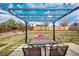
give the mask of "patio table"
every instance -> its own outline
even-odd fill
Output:
[[[45,45],[50,44],[48,45],[53,44],[57,43],[53,40],[46,39],[40,40],[37,39],[33,39],[27,44],[32,45]]]
[[[43,46],[45,49],[45,57],[46,55],[46,47],[56,44],[57,43],[53,40],[45,39],[40,40],[36,39],[33,39],[27,44],[33,46],[33,48],[36,44],[37,48],[39,46]]]

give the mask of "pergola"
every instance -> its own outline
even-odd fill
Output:
[[[25,4],[19,3],[13,4],[10,5],[14,6],[20,6],[18,7],[10,7],[9,6],[10,4],[8,4],[4,3],[6,4],[1,4],[2,8],[7,11],[11,13],[14,17],[15,16],[20,19],[24,21],[26,25],[25,27],[26,29],[26,37],[25,41],[27,44],[27,23],[30,22],[49,22],[53,23],[53,39],[55,42],[55,22],[61,19],[74,11],[78,9],[79,9],[79,5],[77,4],[68,4],[70,3],[64,4],[66,3],[58,4],[48,4],[46,3],[47,4],[43,3],[39,4],[41,3],[35,4],[29,4],[31,3]],[[4,6],[8,6],[9,7],[7,7]],[[23,7],[20,7],[21,6]],[[35,7],[32,7],[33,6]]]

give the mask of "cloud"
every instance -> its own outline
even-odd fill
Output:
[[[8,12],[0,9],[0,13],[3,14],[1,13],[6,14],[11,14]]]
[[[22,20],[17,18],[17,17],[11,15],[1,14],[0,15],[0,23],[7,21],[9,19],[14,19],[17,23],[19,21],[23,23],[25,22],[23,21]]]
[[[13,4],[11,4],[10,3],[9,8],[13,8]]]

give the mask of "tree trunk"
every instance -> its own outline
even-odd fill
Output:
[[[64,29],[65,31],[65,26]]]

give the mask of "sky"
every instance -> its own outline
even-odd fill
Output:
[[[76,7],[78,4],[76,3],[70,3],[72,4],[68,3],[7,3],[1,4],[0,2],[0,5],[4,7],[5,8],[72,8]],[[64,6],[63,7],[63,5],[64,5]],[[73,7],[73,6],[74,6],[74,7]]]
[[[20,19],[19,19],[16,17],[12,15],[8,12],[3,10],[0,10],[0,23],[5,22],[9,19],[14,19],[17,23],[19,21],[23,23],[25,23]]]
[[[57,22],[57,23],[61,22],[60,23],[64,21],[69,23],[70,26],[71,24],[77,22],[75,23],[79,23],[79,9],[77,10],[76,10],[70,14],[66,16],[58,21]]]
[[[62,3],[58,3],[58,4],[57,3],[55,4],[54,3],[53,4],[51,3],[51,4],[46,3],[45,5],[44,3],[37,3],[35,4],[35,3],[32,3],[30,4],[30,3],[26,4],[23,3],[21,4],[21,3],[17,3],[17,4],[11,4],[12,3],[2,4],[0,3],[0,6],[2,6],[5,9],[6,8],[7,9],[7,8],[75,8],[75,7],[79,6],[79,4],[76,4],[74,3],[74,4],[62,4]],[[35,11],[13,11],[12,9],[11,11],[12,13],[17,15],[17,14],[63,14],[63,13],[65,14],[68,13],[69,11],[43,11],[41,10],[41,11],[37,11],[35,10]],[[79,16],[78,15],[79,15],[79,10],[78,10],[70,14],[70,15],[68,15],[65,17],[56,22],[56,24],[60,24],[61,22],[63,22],[64,19],[67,20],[69,23],[72,23],[77,21],[78,22],[79,19]],[[15,19],[17,21],[20,20],[22,23],[23,21],[21,21],[21,19],[18,18],[22,18],[22,17],[17,18],[9,13],[9,12],[5,11],[0,8],[0,23],[6,21],[8,19],[12,18],[12,19]],[[34,22],[31,22],[31,23],[36,23],[36,24],[44,24],[42,22],[39,22],[39,21],[42,21],[41,19],[43,18],[39,17],[39,18],[32,18],[32,19]],[[55,16],[52,15],[53,16],[52,19],[48,20],[48,21],[50,21],[50,22],[48,22],[49,26],[52,24],[50,23],[51,21],[50,20],[54,19],[53,20],[55,20],[56,18],[54,18]],[[29,21],[28,18],[23,17],[23,20],[28,20]],[[43,20],[46,20],[46,18],[43,17],[44,19]],[[61,17],[60,15],[59,17]],[[40,20],[38,21],[38,20]],[[44,21],[43,21],[44,22]]]

